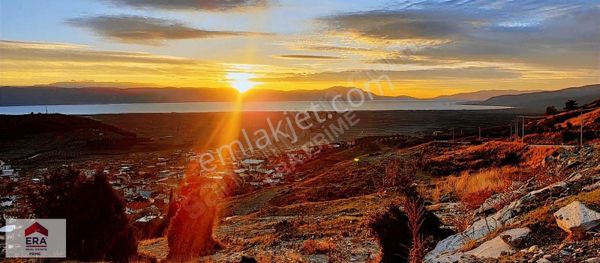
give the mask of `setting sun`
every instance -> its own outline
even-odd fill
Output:
[[[258,83],[252,81],[251,79],[257,76],[254,76],[256,75],[249,73],[235,72],[231,72],[227,74],[227,80],[231,85],[234,89],[235,88],[238,92],[243,93],[257,85]]]

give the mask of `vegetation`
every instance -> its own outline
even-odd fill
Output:
[[[106,176],[100,173],[91,179],[86,179],[79,171],[71,169],[61,169],[46,175],[47,186],[39,194],[31,193],[37,197],[34,206],[34,212],[38,218],[67,218],[67,258],[85,261],[97,261],[105,260],[119,262],[126,262],[137,254],[137,241],[133,233],[134,232],[124,211],[125,206],[123,201],[109,184]]]
[[[545,111],[545,115],[554,115],[558,113],[559,111],[555,108],[557,107],[552,106],[548,106]]]
[[[564,109],[568,111],[569,111],[573,110],[578,109],[578,106],[576,101],[574,100],[568,100],[565,102],[565,106]]]
[[[177,211],[171,221],[168,229],[169,259],[176,261],[183,261],[209,254],[221,247],[214,239],[212,235],[218,213],[218,203],[223,197],[225,192],[222,187],[216,182],[205,178],[188,176],[182,182],[178,191],[179,202]]]

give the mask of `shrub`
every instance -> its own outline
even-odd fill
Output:
[[[554,115],[558,113],[558,109],[557,111],[556,107],[552,106],[549,106],[546,108],[545,115]]]
[[[174,261],[184,261],[212,253],[221,246],[216,242],[212,236],[213,230],[217,219],[218,209],[218,205],[225,192],[219,183],[205,178],[194,176],[189,176],[183,180],[178,191],[178,195],[180,198],[179,207],[170,222],[167,235],[169,247],[169,260]]]
[[[381,262],[408,262],[411,248],[413,243],[412,232],[410,227],[409,216],[401,210],[399,206],[395,205],[391,205],[383,212],[374,214],[370,219],[368,224],[373,234],[377,239],[382,251]],[[420,229],[420,233],[424,240],[428,240],[435,241],[440,240],[454,233],[445,229],[440,229],[441,223],[435,215],[424,210],[423,220]]]
[[[411,195],[415,193],[407,193],[416,180],[418,165],[416,161],[412,159],[408,160],[404,160],[394,159],[388,163],[386,167],[384,180],[383,185],[384,188],[390,188],[402,191],[405,195]]]
[[[411,232],[411,246],[409,252],[409,263],[421,263],[425,254],[425,246],[422,234],[421,233],[421,227],[423,223],[424,210],[423,204],[419,203],[415,200],[411,199],[406,199],[403,204],[404,211],[406,212],[408,219],[408,226]]]
[[[565,106],[564,109],[567,110],[574,110],[578,108],[578,105],[576,101],[574,100],[568,100],[565,102]]]
[[[87,180],[79,171],[71,169],[57,170],[46,177],[47,187],[42,190],[42,194],[37,196],[38,201],[34,203],[34,211],[39,218],[67,218],[67,258],[85,261],[92,261],[105,260],[119,262],[126,262],[137,254],[137,241],[129,221],[124,211],[125,206],[123,201],[110,185],[106,176],[99,172],[92,180]]]

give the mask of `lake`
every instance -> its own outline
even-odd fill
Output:
[[[290,111],[330,111],[348,109],[356,111],[379,111],[412,110],[422,111],[427,110],[483,110],[506,109],[509,107],[493,106],[471,105],[464,105],[457,102],[428,100],[416,101],[386,100],[375,100],[371,101],[364,101],[362,104],[358,102],[337,102],[334,107],[327,101],[294,101],[248,102],[241,105],[240,110],[248,112],[259,111],[271,112]],[[19,115],[32,113],[57,113],[75,115],[113,114],[134,113],[179,113],[202,112],[230,112],[236,110],[236,105],[231,102],[192,102],[188,103],[148,103],[126,104],[99,104],[77,105],[45,105],[23,106],[6,106],[0,107],[0,114]]]

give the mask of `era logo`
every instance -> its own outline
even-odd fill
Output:
[[[25,235],[26,247],[39,248],[43,248],[47,247],[47,244],[46,239],[48,235],[48,230],[40,224],[37,221],[33,224],[25,229]],[[38,235],[36,236],[32,236],[32,235],[37,233]]]

